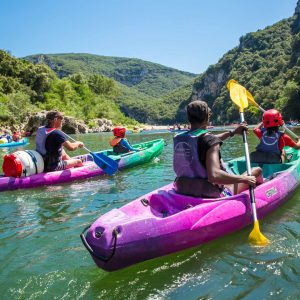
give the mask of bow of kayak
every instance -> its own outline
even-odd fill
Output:
[[[214,199],[199,198],[176,194],[172,183],[145,195],[125,205],[118,209],[114,209],[97,219],[90,227],[85,229],[81,235],[81,239],[97,265],[104,270],[110,271],[122,268],[142,261],[161,256],[205,243],[209,241],[241,229],[252,223],[250,199],[248,191],[233,196]],[[300,178],[300,169],[299,150],[288,150],[293,156],[292,161],[286,164],[270,165],[263,165],[263,171],[266,181],[255,189],[258,217],[262,218],[283,203],[299,184]],[[242,173],[246,170],[245,160],[237,159],[227,163],[233,172]]]

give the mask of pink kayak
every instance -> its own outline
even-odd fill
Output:
[[[98,267],[108,271],[119,269],[136,263],[199,245],[241,229],[252,223],[252,217],[250,199],[248,191],[233,196],[216,199],[206,199],[176,194],[172,183],[145,195],[125,205],[118,209],[114,209],[97,219],[92,225],[85,228],[81,235],[82,242],[91,255]],[[292,156],[289,163],[281,164],[263,165],[263,173],[266,181],[255,189],[258,217],[262,218],[283,203],[299,184],[300,176],[300,150],[287,149],[287,153]],[[244,159],[237,159],[227,163],[232,172],[241,174],[246,168]]]
[[[104,175],[104,171],[93,162],[91,156],[87,154],[87,160],[82,167],[68,169],[66,170],[35,174],[30,176],[17,178],[13,177],[6,177],[4,176],[0,177],[0,191],[19,189],[36,187],[44,185],[50,185],[68,182],[76,180],[80,180],[92,177]],[[159,139],[151,141],[133,145],[134,147],[143,149],[138,152],[130,152],[125,154],[117,155],[111,150],[107,150],[99,152],[110,157],[118,162],[118,169],[128,168],[148,162],[162,153],[164,146],[164,139]]]

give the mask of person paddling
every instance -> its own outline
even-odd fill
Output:
[[[251,153],[250,157],[252,162],[269,164],[276,163],[284,163],[285,157],[284,146],[289,146],[296,149],[300,149],[300,138],[297,143],[292,140],[288,135],[280,131],[280,127],[284,124],[281,113],[274,109],[269,110],[265,111],[262,118],[262,122],[258,124],[254,130],[254,134],[260,139],[260,143],[256,146],[256,151]]]
[[[0,138],[5,138],[9,144],[10,141],[11,143],[11,137],[8,132],[8,131],[5,130],[3,135],[0,136]]]
[[[177,193],[199,197],[216,198],[236,194],[247,189],[249,185],[254,186],[263,182],[262,173],[261,168],[252,168],[252,177],[245,174],[239,175],[229,174],[221,158],[220,149],[224,140],[237,134],[242,135],[242,131],[247,130],[246,124],[240,124],[236,129],[216,135],[212,134],[206,130],[211,116],[211,111],[206,102],[202,101],[193,101],[187,107],[187,118],[191,125],[190,131],[179,134],[174,137],[174,146],[173,167],[177,177],[175,178],[174,186]]]
[[[63,148],[64,146],[68,151],[73,151],[84,146],[82,142],[73,142],[68,141],[65,135],[61,130],[64,117],[63,114],[57,111],[49,111],[46,116],[46,126],[42,126],[38,128],[36,139],[36,151],[38,152],[43,156],[45,164],[45,171],[49,172],[67,169],[69,168],[82,166],[83,164],[81,159],[71,158],[66,153]]]
[[[111,139],[110,144],[113,148],[113,151],[118,154],[127,153],[131,151],[140,151],[140,149],[135,148],[130,145],[128,141],[125,137],[126,132],[126,128],[124,127],[115,127],[113,130],[114,137]]]
[[[12,136],[12,140],[15,142],[18,142],[20,139],[20,133],[15,131],[14,131]]]

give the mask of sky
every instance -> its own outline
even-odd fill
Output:
[[[8,51],[16,57],[22,57],[33,54],[68,53],[87,53],[110,56],[137,58],[161,64],[173,68],[198,74],[204,72],[210,64],[215,64],[228,51],[239,44],[239,38],[249,32],[254,32],[293,15],[298,0],[237,0],[233,1],[219,0],[0,0],[0,48]]]

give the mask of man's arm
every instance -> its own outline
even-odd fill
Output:
[[[219,151],[220,146],[218,145],[213,146],[207,151],[206,158],[206,164],[208,177],[208,181],[214,184],[224,184],[245,183],[254,186],[256,182],[256,180],[255,176],[239,175],[232,175],[224,171],[220,168]]]
[[[233,130],[216,135],[214,135],[223,141],[228,138],[231,137],[232,137],[237,134],[242,135],[243,130],[248,131],[247,124],[243,123],[238,126],[238,127]]]
[[[73,143],[67,140],[68,141],[66,141],[61,145],[64,147],[68,150],[71,151],[73,151],[79,148],[82,148],[83,147],[83,143],[81,142],[73,142]]]

